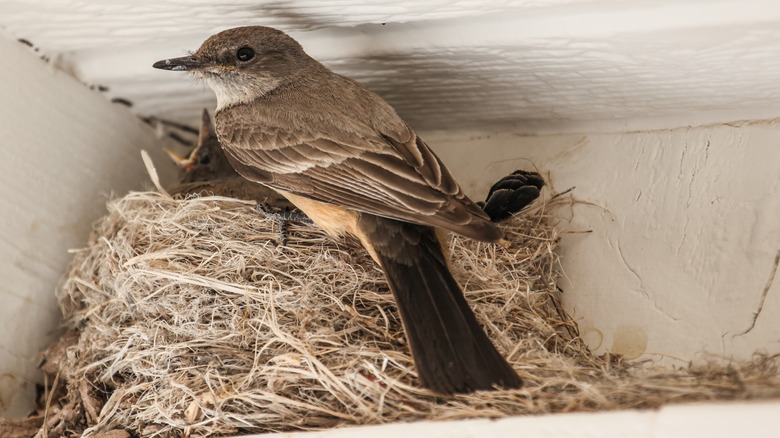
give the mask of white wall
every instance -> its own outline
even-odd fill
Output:
[[[558,192],[576,186],[574,197],[596,205],[576,205],[570,230],[593,230],[593,233],[566,235],[561,244],[562,265],[567,277],[561,282],[564,303],[578,321],[583,338],[596,353],[620,353],[629,358],[645,357],[687,360],[704,358],[702,352],[748,359],[755,351],[780,353],[780,278],[767,288],[780,251],[780,120],[710,125],[702,127],[622,133],[596,133],[538,136],[478,136],[434,134],[427,140],[456,171],[456,175],[476,198],[482,198],[490,181],[517,168],[536,168],[551,175]]]
[[[31,409],[35,383],[42,380],[37,365],[39,352],[53,340],[62,318],[53,292],[71,257],[66,250],[84,246],[92,222],[105,212],[105,202],[110,193],[124,193],[129,189],[139,189],[149,185],[140,157],[141,148],[149,149],[163,170],[170,160],[160,155],[161,142],[156,139],[153,131],[124,108],[110,103],[69,76],[53,68],[35,56],[24,46],[10,39],[0,38],[0,59],[4,60],[0,73],[0,145],[4,153],[0,165],[0,210],[2,217],[0,228],[0,368],[0,415],[24,415]]]
[[[180,74],[153,70],[150,64],[159,59],[182,55],[197,48],[209,35],[229,27],[253,24],[273,26],[291,32],[313,57],[379,91],[416,129],[468,129],[528,134],[653,129],[780,116],[780,56],[780,3],[775,0],[384,0],[380,1],[332,0],[239,0],[227,2],[204,0],[39,0],[34,3],[17,0],[0,2],[0,25],[19,38],[26,38],[55,60],[57,65],[87,83],[108,86],[107,96],[125,98],[134,103],[133,112],[197,124],[200,107],[214,105],[212,93]]]
[[[663,407],[657,410],[633,411],[619,411],[592,413],[570,413],[533,416],[422,423],[400,423],[346,428],[317,432],[295,432],[275,435],[287,438],[360,438],[368,436],[375,438],[394,438],[399,436],[437,438],[510,437],[539,438],[570,438],[581,437],[620,438],[685,438],[696,437],[719,438],[732,438],[736,436],[766,436],[768,431],[777,430],[780,425],[780,418],[776,415],[778,403],[743,403],[678,405]],[[244,438],[261,438],[269,435],[252,435]]]

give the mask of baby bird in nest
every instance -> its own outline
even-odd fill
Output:
[[[229,162],[218,140],[208,111],[204,109],[202,114],[197,144],[185,158],[168,149],[163,149],[180,168],[179,183],[168,191],[173,196],[182,198],[190,195],[209,196],[221,196],[258,202],[257,208],[262,214],[279,222],[280,226],[280,239],[282,246],[287,244],[287,221],[294,221],[312,224],[311,220],[284,197],[274,190],[262,185],[256,184],[239,175]]]
[[[254,200],[261,204],[266,204],[275,208],[292,208],[292,204],[275,191],[264,186],[250,182],[237,173],[227,159],[218,140],[208,111],[204,109],[202,115],[197,143],[187,156],[183,157],[170,150],[164,150],[180,168],[179,184],[169,190],[170,195],[185,197],[194,193],[203,196],[219,196],[230,197],[245,200]]]

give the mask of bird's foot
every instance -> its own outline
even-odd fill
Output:
[[[309,224],[313,224],[313,221],[303,213],[297,210],[284,210],[276,209],[265,203],[260,203],[255,208],[265,216],[279,223],[280,227],[280,238],[281,246],[286,246],[287,242],[287,224],[292,221]]]
[[[528,171],[518,170],[501,179],[491,187],[485,201],[476,203],[488,214],[492,222],[498,222],[507,218],[520,211],[540,196],[540,191],[545,183],[543,178],[539,173]]]

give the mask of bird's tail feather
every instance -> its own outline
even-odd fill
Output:
[[[363,214],[361,224],[385,272],[399,309],[421,383],[433,391],[444,394],[461,393],[491,389],[495,386],[506,388],[521,387],[521,379],[496,349],[478,323],[460,288],[450,273],[440,244],[433,228]]]

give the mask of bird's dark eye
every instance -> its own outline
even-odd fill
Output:
[[[239,61],[245,62],[250,60],[255,57],[255,52],[252,48],[248,47],[242,47],[237,50],[236,55],[236,56]]]

